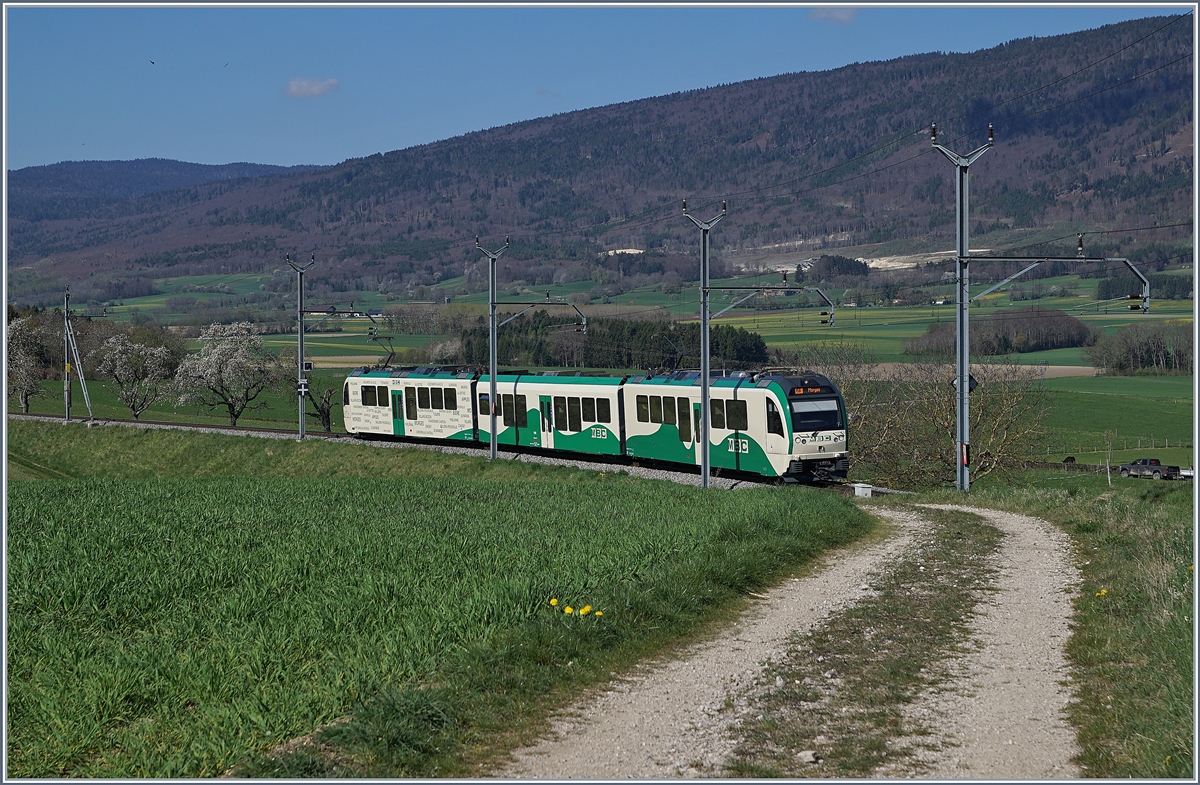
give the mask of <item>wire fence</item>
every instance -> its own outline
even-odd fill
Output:
[[[1189,439],[1172,439],[1165,437],[1118,437],[1112,441],[1111,448],[1114,452],[1121,451],[1152,449],[1193,449],[1193,442]],[[1109,448],[1109,443],[1097,440],[1086,441],[1077,440],[1073,442],[1062,442],[1045,446],[1043,455],[1105,454]],[[1040,448],[1030,445],[1031,460],[1036,458],[1043,452]]]

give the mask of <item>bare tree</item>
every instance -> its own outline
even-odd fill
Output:
[[[224,407],[229,415],[231,425],[236,425],[239,418],[246,410],[266,407],[266,402],[253,403],[262,392],[283,383],[286,372],[277,356],[264,349],[261,337],[252,332],[250,323],[242,322],[229,325],[213,324],[203,330],[200,336],[201,350],[183,359],[176,373],[174,384],[177,394],[177,405],[197,404],[211,408]]]
[[[17,397],[23,413],[29,413],[29,398],[48,394],[40,383],[42,376],[39,361],[40,329],[31,317],[23,317],[12,320],[7,326],[7,398]]]
[[[165,347],[152,347],[132,342],[127,335],[119,334],[108,338],[97,352],[101,356],[97,370],[98,375],[111,380],[113,384],[110,388],[119,399],[129,407],[135,420],[140,418],[140,414],[166,393],[170,376],[171,350]]]
[[[341,386],[335,384],[324,387],[320,393],[319,397],[315,397],[311,386],[306,393],[306,397],[313,406],[316,412],[306,412],[307,416],[312,416],[318,419],[325,433],[332,433],[332,409],[337,403],[335,396]]]
[[[952,381],[955,375],[953,363],[942,358],[885,367],[875,362],[869,350],[850,344],[820,344],[789,354],[777,353],[778,361],[798,371],[810,369],[824,373],[842,389],[849,417],[850,470],[854,475],[896,488],[915,488],[954,484],[956,472],[955,455],[956,409]],[[971,396],[971,433],[972,475],[975,479],[1019,469],[1026,456],[1021,452],[1044,437],[1043,422],[1048,408],[1039,370],[1002,358],[974,362],[970,371],[979,384]]]

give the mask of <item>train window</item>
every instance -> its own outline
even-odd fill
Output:
[[[489,397],[487,393],[480,393],[478,397],[479,403],[478,411],[480,417],[490,416]]]
[[[649,416],[648,397],[644,395],[637,395],[636,400],[637,420],[640,422],[649,422]]]
[[[572,432],[578,432],[582,430],[581,413],[580,399],[575,397],[570,397],[568,400],[568,430]]]
[[[417,387],[418,405],[420,409],[430,409],[430,403],[429,388],[423,387]]]
[[[596,422],[596,413],[595,398],[586,397],[581,399],[582,411],[582,418],[584,422],[592,423]]]
[[[373,385],[365,385],[361,387],[361,401],[363,406],[376,406],[376,387]]]
[[[596,398],[597,412],[597,421],[601,423],[611,423],[611,409],[609,399],[605,398]]]
[[[437,387],[430,389],[430,401],[432,409],[444,409],[444,393],[443,388]]]
[[[678,434],[681,441],[686,443],[691,441],[691,419],[689,416],[689,410],[692,404],[688,398],[680,397],[677,398],[678,418]]]
[[[522,395],[516,395],[515,400],[515,405],[516,409],[515,416],[517,426],[521,428],[528,428],[528,414],[526,397]]]
[[[410,420],[417,420],[417,407],[416,387],[405,387],[405,398],[406,418]]]
[[[567,399],[561,396],[554,396],[554,424],[559,431],[568,431]]]
[[[743,431],[748,430],[748,422],[747,403],[743,400],[730,400],[726,402],[726,427],[731,430]]]
[[[660,396],[650,396],[650,421],[653,423],[662,423],[662,400]]]
[[[515,408],[512,394],[504,394],[500,396],[502,404],[503,414],[503,425],[510,426],[514,425],[514,414]]]
[[[377,401],[377,406],[385,407],[389,405],[389,388],[385,386],[378,386]]]
[[[453,411],[457,409],[456,390],[453,388],[445,388],[444,393],[444,401],[445,409]]]
[[[349,383],[345,382],[343,390],[343,406],[349,406],[350,400]]]
[[[675,408],[675,397],[663,397],[663,422],[670,424],[675,424],[675,417],[676,413]]]
[[[550,401],[546,400],[541,402],[540,408],[542,431],[546,432],[550,432],[553,426]]]
[[[838,404],[837,400],[792,400],[790,404],[792,411],[792,418],[793,428],[799,431],[808,431],[838,428],[842,427]]]
[[[766,404],[767,412],[767,432],[781,436],[785,436],[783,425],[779,410],[773,401],[767,400]]]
[[[725,416],[725,401],[722,399],[710,399],[710,424],[712,428],[726,429]]]

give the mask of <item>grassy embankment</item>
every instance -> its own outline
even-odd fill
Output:
[[[10,776],[213,776],[235,765],[250,775],[470,775],[502,749],[536,732],[548,711],[591,685],[695,634],[739,605],[741,595],[782,576],[824,550],[869,531],[869,518],[842,498],[800,489],[704,494],[699,489],[539,465],[367,446],[11,421],[9,434],[11,481],[8,490],[8,756]],[[268,758],[274,747],[348,715],[350,720],[318,732],[319,745]]]

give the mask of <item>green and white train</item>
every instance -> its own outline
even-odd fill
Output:
[[[700,467],[698,445],[701,389],[698,371],[680,371],[667,375],[612,376],[553,371],[537,373],[497,374],[497,442],[506,448]],[[710,392],[710,466],[724,472],[799,481],[845,479],[849,463],[845,406],[839,390],[827,377],[809,371],[795,378],[774,373],[739,372],[712,378]],[[355,369],[347,379],[342,390],[346,431],[361,438],[394,438],[480,444],[490,443],[489,376],[468,371],[454,372],[422,367],[403,369]]]

